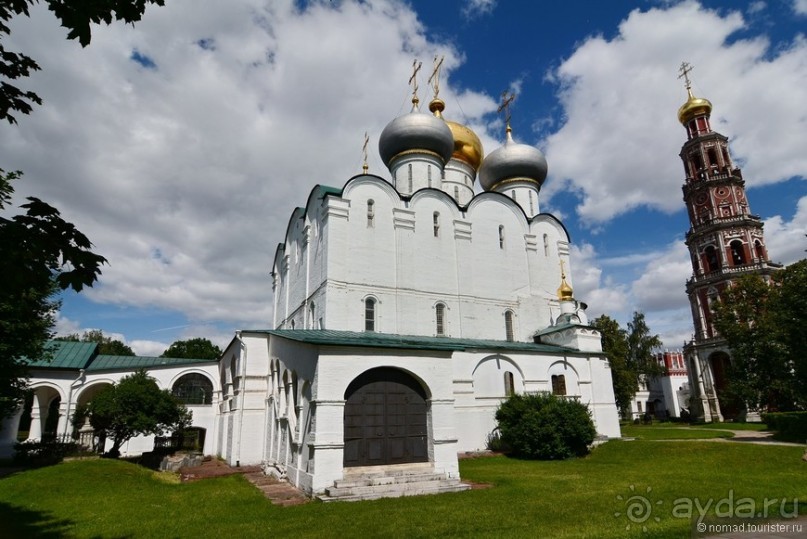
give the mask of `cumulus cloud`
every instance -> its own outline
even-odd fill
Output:
[[[407,85],[413,57],[428,59],[445,54],[442,96],[449,103],[460,102],[466,119],[488,140],[481,117],[495,108],[493,99],[466,89],[453,89],[450,75],[462,59],[451,46],[428,39],[415,13],[404,3],[382,0],[358,3],[312,3],[303,8],[290,1],[269,3],[256,0],[223,3],[185,0],[149,10],[137,26],[94,27],[92,45],[86,49],[65,40],[56,20],[43,5],[33,5],[30,18],[14,18],[11,47],[28,52],[43,68],[25,83],[45,101],[17,127],[0,126],[0,147],[4,147],[3,168],[25,170],[18,194],[39,196],[55,205],[94,242],[96,251],[109,259],[99,284],[85,294],[95,302],[155,307],[183,313],[193,323],[224,321],[232,326],[268,327],[271,317],[271,266],[276,245],[283,240],[291,209],[303,203],[316,183],[338,186],[361,170],[363,134],[368,131],[373,144],[386,123],[411,107]],[[385,174],[382,162],[370,151],[370,172]],[[421,82],[421,101],[427,101],[425,78]],[[446,110],[446,117],[457,117],[459,110]],[[157,346],[143,342],[144,351]]]
[[[610,40],[602,36],[589,37],[549,75],[560,86],[559,95],[566,119],[562,127],[543,141],[554,182],[547,182],[549,195],[570,185],[580,189],[584,195],[577,209],[580,216],[591,223],[603,222],[642,205],[670,213],[681,208],[680,187],[684,176],[678,154],[685,133],[677,121],[676,110],[686,99],[685,87],[674,78],[682,59],[695,65],[693,93],[713,101],[712,128],[730,137],[734,160],[742,165],[749,185],[762,185],[807,175],[807,117],[802,113],[807,94],[807,41],[802,35],[774,51],[765,37],[735,39],[737,33],[746,27],[740,12],[717,13],[689,0],[665,9],[635,10],[619,25],[618,35]]]
[[[807,0],[793,0],[793,9],[796,14],[801,15],[807,15]]]
[[[798,201],[796,213],[790,221],[786,221],[780,216],[774,216],[764,221],[764,235],[769,257],[772,261],[782,263],[786,265],[805,258],[805,251],[807,247],[807,197],[803,197]]]
[[[616,282],[610,277],[605,276],[598,260],[598,254],[591,244],[584,243],[579,245],[572,245],[570,250],[571,268],[574,278],[572,284],[575,291],[575,297],[588,304],[587,314],[591,320],[605,313],[611,317],[621,319],[626,307],[627,290],[624,284]]]

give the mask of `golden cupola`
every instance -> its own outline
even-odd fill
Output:
[[[691,120],[699,116],[709,116],[712,110],[712,104],[708,99],[696,97],[692,93],[691,88],[687,88],[688,96],[688,100],[678,109],[678,117],[679,121],[682,125],[686,125]]]
[[[454,149],[451,157],[462,161],[472,167],[474,171],[478,171],[483,159],[483,149],[481,141],[474,131],[462,124],[449,120],[445,120],[452,134],[454,142]],[[435,98],[429,103],[429,110],[436,116],[442,118],[442,112],[445,108],[445,104],[441,99]]]

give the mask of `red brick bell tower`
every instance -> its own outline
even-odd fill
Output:
[[[678,111],[678,119],[687,131],[687,139],[680,152],[685,174],[683,193],[690,223],[686,238],[694,274],[686,283],[694,324],[694,338],[685,348],[688,365],[692,418],[708,421],[720,421],[733,418],[741,411],[725,405],[721,411],[720,394],[726,384],[726,371],[730,364],[730,354],[725,342],[714,330],[710,305],[735,278],[746,273],[759,273],[767,276],[782,266],[770,263],[763,234],[763,224],[758,216],[751,214],[741,170],[732,163],[727,137],[712,130],[710,123],[711,101],[693,96],[689,74],[693,68],[685,62],[680,67],[680,77],[685,79],[688,98]]]

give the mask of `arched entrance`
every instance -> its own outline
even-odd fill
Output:
[[[362,374],[351,382],[345,393],[344,430],[344,467],[428,462],[427,406],[427,395],[420,383],[407,373],[393,368],[376,368]]]
[[[731,366],[731,361],[729,355],[723,352],[716,352],[709,357],[712,371],[715,392],[720,406],[720,410],[724,419],[728,420],[732,420],[736,418],[741,410],[742,404],[737,402],[737,400],[729,397],[726,392],[729,382],[729,373]]]

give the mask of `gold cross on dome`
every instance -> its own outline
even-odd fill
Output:
[[[693,66],[688,63],[688,62],[683,61],[679,69],[679,79],[684,78],[686,88],[688,91],[691,87],[691,82],[689,77],[689,73],[693,70]]]
[[[506,127],[508,131],[510,128],[510,119],[511,121],[510,106],[516,97],[514,93],[510,92],[509,95],[506,89],[502,94],[502,101],[500,105],[497,110],[497,113],[502,113],[500,112],[505,111],[505,117]]]
[[[368,134],[369,133],[365,132],[364,137],[364,141],[362,149],[363,157],[363,165],[362,169],[364,174],[367,174],[368,170],[368,147],[369,139]]]
[[[428,83],[433,85],[432,86],[435,100],[439,94],[439,79],[440,69],[442,65],[444,60],[444,56],[441,56],[438,62],[438,58],[436,55],[434,58],[434,64],[433,71],[429,79],[428,78]]]
[[[417,79],[417,75],[422,66],[422,62],[418,62],[416,58],[413,62],[413,72],[409,80],[409,84],[411,84],[413,88],[413,94],[412,101],[415,106],[420,102],[417,96],[418,86]]]

